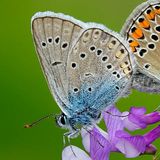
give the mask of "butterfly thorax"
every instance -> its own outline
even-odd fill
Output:
[[[89,110],[85,109],[85,110],[77,112],[75,115],[75,112],[72,116],[68,116],[63,113],[57,116],[56,118],[56,122],[58,125],[59,126],[66,129],[72,130],[76,130],[82,128],[84,126],[89,126],[94,124],[100,120],[101,118],[101,112],[100,112],[96,110]]]

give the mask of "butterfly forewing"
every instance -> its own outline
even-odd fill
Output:
[[[160,46],[160,0],[148,0],[148,1],[142,4],[135,9],[128,19],[123,27],[121,32],[124,37],[125,35],[125,37],[129,43],[132,51],[136,58],[136,60],[142,72],[144,72],[148,75],[155,78],[160,81]]]
[[[99,111],[103,109],[107,106],[115,101],[125,89],[131,78],[132,72],[131,58],[129,54],[128,48],[115,36],[115,33],[109,32],[102,27],[97,28],[96,25],[92,25],[92,27],[84,31],[73,47],[68,57],[67,66],[67,72],[69,84],[69,98],[72,104],[73,110],[76,112],[80,112],[87,108],[95,109],[95,110]]]
[[[39,13],[34,16],[32,20],[32,31],[35,43],[35,44],[42,67],[52,93],[63,111],[63,112],[67,114],[67,109],[65,108],[69,106],[68,95],[68,78],[66,74],[66,65],[68,57],[68,54],[76,40],[85,26],[83,23],[68,16],[63,15],[50,12],[45,12],[43,13]]]

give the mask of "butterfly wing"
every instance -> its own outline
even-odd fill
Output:
[[[159,50],[160,42],[160,0],[148,0],[148,1],[142,4],[135,9],[129,17],[123,27],[121,33],[129,43],[132,51],[136,58],[136,59],[138,70],[140,70],[141,74],[137,74],[136,76],[141,76],[138,78],[142,78],[141,75],[151,81],[155,81],[153,79],[159,82],[156,83],[156,84],[160,85],[159,83],[157,83],[160,82],[160,54]],[[142,86],[144,90],[145,91],[146,86]],[[153,90],[150,91],[154,91],[154,87]],[[147,86],[150,87],[152,86]]]
[[[86,27],[84,23],[77,20],[69,16],[66,16],[62,14],[58,14],[51,12],[42,12],[44,13],[39,12],[34,15],[32,19],[32,32],[36,48],[41,65],[44,72],[44,74],[48,82],[51,92],[55,98],[55,99],[64,113],[68,115],[68,109],[69,104],[68,93],[68,80],[66,70],[66,65],[68,57],[69,52],[71,49],[75,41],[79,36],[82,30]]]
[[[136,89],[142,92],[160,93],[158,92],[160,92],[160,83],[156,81],[152,78],[151,78],[137,70],[134,74],[132,78],[131,86]]]
[[[103,26],[96,24],[88,24],[88,29],[83,32],[72,49],[68,56],[67,67],[67,72],[69,84],[69,98],[72,104],[71,108],[76,113],[81,113],[89,109],[89,111],[94,110],[99,111],[103,109],[107,106],[115,102],[117,98],[121,96],[126,88],[131,78],[132,72],[133,61],[130,55],[128,50],[129,46],[126,46],[126,42],[115,33],[107,29]]]

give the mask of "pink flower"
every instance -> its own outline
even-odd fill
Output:
[[[144,135],[137,135],[133,136],[128,133],[129,132],[124,131],[125,127],[131,130],[140,129],[146,128],[148,124],[149,125],[157,122],[160,121],[160,113],[158,112],[154,112],[150,114],[145,114],[146,111],[145,108],[140,108],[132,107],[129,112],[127,112],[121,113],[118,109],[113,106],[112,105],[111,109],[103,112],[103,118],[105,122],[107,128],[107,132],[106,132],[102,130],[97,126],[94,127],[88,131],[87,129],[82,129],[81,133],[82,137],[82,141],[85,148],[89,155],[80,149],[72,145],[73,151],[71,151],[71,147],[66,147],[63,152],[62,160],[81,160],[79,159],[86,160],[109,160],[110,153],[113,152],[119,152],[123,154],[128,158],[133,158],[145,153],[152,154],[156,153],[156,148],[152,144],[153,141],[160,137],[160,126],[157,127]]]

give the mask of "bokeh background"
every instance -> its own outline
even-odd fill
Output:
[[[30,29],[30,20],[34,12],[50,10],[56,12],[60,12],[74,16],[76,18],[86,22],[91,21],[101,23],[118,32],[119,32],[129,13],[139,4],[144,0],[115,0],[117,1],[109,0],[28,0],[24,1],[20,0],[0,0],[0,15],[1,19],[0,28],[0,110],[0,159],[5,160],[60,160],[63,147],[62,135],[66,131],[59,128],[55,125],[54,119],[50,119],[31,129],[24,129],[23,125],[49,113],[59,113],[60,110],[54,101],[47,86],[47,84],[43,75],[37,58],[35,52]],[[153,111],[156,107],[160,105],[160,95],[152,95],[145,93],[141,93],[137,91],[133,91],[131,95],[128,98],[120,100],[117,105],[121,111],[125,111],[131,106],[145,106],[148,108],[148,112]],[[118,159],[125,160],[126,158],[122,154],[111,154],[111,160]],[[72,144],[74,144],[81,147],[81,136],[79,138],[72,140]],[[152,156],[142,156],[136,159],[147,160],[151,160]],[[156,143],[160,151],[160,139]],[[144,130],[143,132],[135,132],[135,134],[140,133],[144,133],[148,130]]]

